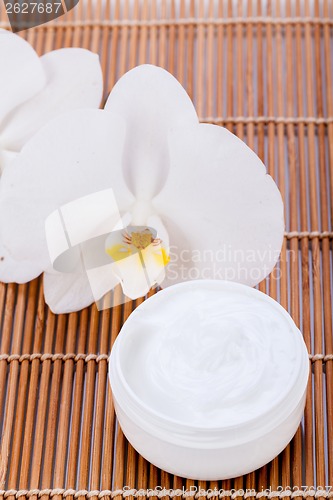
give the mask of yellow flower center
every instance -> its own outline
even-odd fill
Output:
[[[131,243],[138,249],[144,249],[152,243],[154,239],[152,234],[149,230],[145,230],[145,231],[136,232],[132,232],[131,235]]]
[[[110,247],[106,248],[106,253],[111,256],[111,257],[114,261],[118,261],[123,259],[126,257],[130,256],[132,253],[131,249],[123,244],[117,244]]]
[[[166,267],[170,260],[170,258],[166,249],[162,244],[161,240],[155,237],[153,231],[148,228],[139,229],[138,227],[131,227],[133,228],[128,228],[119,233],[120,235],[121,241],[113,244],[106,247],[106,252],[113,260],[117,262],[138,252],[144,251],[144,252],[148,251],[153,258],[156,264],[161,267]]]

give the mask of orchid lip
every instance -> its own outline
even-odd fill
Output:
[[[155,285],[161,283],[165,276],[165,268],[170,261],[167,248],[163,244],[161,239],[157,237],[157,230],[149,226],[138,226],[130,225],[121,230],[112,231],[107,238],[105,242],[105,252],[112,260],[112,267],[113,273],[117,276],[126,296],[135,299],[143,296]]]
[[[152,251],[156,250],[156,253],[162,252],[162,262],[166,265],[169,260],[166,253],[166,249],[163,247],[161,239],[157,237],[157,230],[148,226],[138,226],[130,225],[121,230],[112,231],[106,239],[105,242],[105,252],[111,257],[114,262],[116,262],[136,253],[139,253],[144,251],[150,247]],[[143,267],[144,265],[143,260],[142,259]]]
[[[139,250],[143,250],[144,249],[151,244],[154,244],[156,241],[156,237],[157,233],[155,229],[149,227],[135,226],[130,226],[126,228],[123,234],[123,242],[127,244],[132,245]]]

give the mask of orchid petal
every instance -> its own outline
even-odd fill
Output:
[[[132,300],[145,296],[156,282],[156,279],[151,279],[152,273],[147,273],[142,256],[143,251],[132,255],[113,264],[113,272],[118,278],[123,290],[123,293]]]
[[[163,247],[168,254],[169,251],[169,236],[164,224],[163,223],[161,219],[157,214],[153,214],[147,218],[146,224],[156,230],[156,237],[161,240],[162,247]]]
[[[120,282],[113,272],[111,266],[103,266],[84,273],[60,273],[51,269],[44,273],[44,287],[45,301],[52,311],[57,314],[75,312],[89,306],[95,302],[100,310],[103,308],[103,301],[99,302],[105,294],[114,288]]]
[[[44,72],[43,66],[37,54],[34,50],[24,39],[5,30],[0,29],[0,58],[1,62],[0,85],[0,93],[1,97],[0,104],[0,123],[12,109],[38,93],[44,87],[46,80],[46,76]]]
[[[199,122],[191,100],[184,89],[174,77],[164,69],[149,65],[142,65],[126,73],[115,85],[104,108],[124,117],[127,125],[123,163],[124,167],[124,175],[129,187],[139,201],[151,200],[153,196],[159,192],[166,180],[169,170],[168,131],[176,127],[184,127]]]
[[[35,133],[49,120],[71,109],[86,108],[98,108],[101,100],[103,87],[103,79],[98,56],[87,50],[79,48],[69,48],[51,51],[40,58],[48,81],[42,91],[13,111],[6,121],[5,127],[1,135],[1,139],[3,146],[9,149],[19,151],[27,141]]]
[[[90,305],[94,302],[94,298],[86,273],[59,273],[50,269],[44,273],[44,290],[45,300],[52,312],[56,314],[73,312],[78,311]]]
[[[170,153],[171,167],[167,181],[163,189],[153,201],[153,205],[161,217],[169,233],[171,249],[171,260],[168,275],[162,286],[196,278],[216,278],[236,281],[252,286],[258,283],[271,272],[278,258],[282,243],[284,227],[282,199],[278,188],[260,160],[243,142],[224,128],[211,125],[202,124],[188,129],[174,130],[170,135]]]
[[[115,198],[121,212],[127,211],[133,202],[133,197],[126,186],[121,173],[121,160],[125,133],[124,122],[115,115],[98,110],[76,110],[56,118],[43,128],[26,144],[21,153],[14,161],[10,168],[5,170],[0,183],[0,216],[1,240],[13,259],[26,262],[39,267],[39,273],[50,266],[50,259],[47,248],[45,233],[45,220],[52,212],[68,202],[95,192],[101,191],[109,187],[114,189]]]
[[[112,260],[112,271],[119,279],[125,295],[133,299],[146,295],[152,286],[161,283],[165,276],[165,267],[169,260],[168,249],[161,240],[160,235],[163,230],[162,224],[158,217],[154,215],[148,219],[155,224],[155,228],[146,226],[139,227],[135,226],[130,226],[121,231],[114,231],[110,233],[105,242],[105,249],[106,253]],[[156,230],[156,226],[159,226],[159,234]]]
[[[114,289],[119,282],[119,280],[115,273],[114,274],[113,264],[106,265],[87,270],[88,281],[93,294],[94,300],[99,310],[101,310],[108,307],[108,302],[105,304],[101,299],[110,291]]]
[[[142,256],[147,276],[148,282],[150,284],[150,288],[154,285],[162,284],[166,274],[165,269],[169,261],[169,256],[167,250],[160,244],[157,245],[151,245],[142,252]]]
[[[42,272],[38,263],[35,265],[29,261],[22,261],[18,262],[12,258],[8,252],[0,242],[0,281],[6,283],[12,282],[21,283],[25,283],[29,281],[38,276]]]
[[[119,281],[126,296],[134,300],[145,295],[149,290],[151,286],[148,281],[146,273],[141,260],[140,253],[136,253],[113,264],[113,270]]]
[[[125,295],[133,300],[145,296],[153,286],[159,284],[164,280],[165,274],[165,267],[168,261],[168,257],[164,249],[159,246],[156,248],[152,245],[137,253],[133,254],[113,264],[112,268],[114,273],[119,279],[122,288]]]
[[[1,176],[4,170],[14,159],[19,154],[16,152],[7,150],[0,148],[0,176]]]

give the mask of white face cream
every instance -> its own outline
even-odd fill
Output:
[[[157,465],[173,473],[198,479],[218,479],[240,475],[264,464],[282,450],[295,432],[301,417],[308,374],[308,355],[301,335],[288,314],[274,301],[267,296],[246,286],[220,281],[195,281],[174,286],[162,291],[141,305],[126,322],[113,349],[110,362],[110,376],[119,420],[126,435],[140,453]],[[168,442],[162,455],[156,455],[155,447]],[[180,458],[187,446],[189,455]],[[237,450],[233,471],[233,450]],[[252,449],[246,452],[246,444],[251,443]],[[277,431],[281,439],[276,440]],[[258,446],[258,453],[252,453]]]
[[[163,307],[144,307],[132,323],[134,330],[126,350],[126,355],[132,363],[123,362],[124,377],[138,398],[151,408],[181,422],[204,426],[221,426],[241,423],[255,417],[269,408],[286,394],[298,370],[295,353],[298,338],[294,335],[292,325],[276,309],[275,304],[268,303],[260,295],[254,302],[252,294],[240,293],[238,289],[224,289],[217,292],[208,286],[194,287],[188,291],[185,300],[170,296],[163,303]]]

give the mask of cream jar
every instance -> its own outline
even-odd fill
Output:
[[[279,454],[293,437],[302,418],[309,372],[308,352],[300,332],[287,312],[274,300],[257,290],[241,284],[217,280],[199,280],[178,284],[161,291],[140,305],[126,321],[113,347],[110,359],[109,374],[116,412],[121,427],[128,440],[139,453],[149,461],[167,472],[193,479],[210,480],[225,479],[245,474],[262,466]]]

